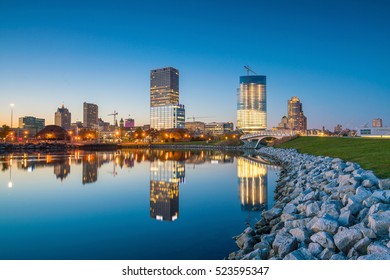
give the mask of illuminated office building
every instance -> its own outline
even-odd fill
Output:
[[[71,114],[68,109],[63,106],[65,105],[62,105],[62,107],[57,109],[57,112],[55,112],[55,125],[59,126],[65,129],[66,130],[70,130],[71,126]]]
[[[184,162],[173,161],[169,160],[165,161],[158,160],[151,162],[150,171],[150,217],[157,220],[164,221],[175,221],[179,215],[179,184],[184,182],[185,172],[185,167]]]
[[[84,102],[83,105],[83,126],[86,128],[93,128],[93,127],[98,125],[98,105]]]
[[[45,119],[38,118],[30,116],[26,116],[24,117],[20,117],[19,120],[19,128],[24,129],[22,130],[27,131],[29,135],[33,135],[34,136],[45,127]]]
[[[178,128],[185,128],[185,110],[184,105],[178,104],[176,105],[171,105],[151,107],[150,111],[151,123],[151,128],[157,129],[159,130],[163,129]]]
[[[302,131],[306,131],[307,129],[307,120],[303,113],[302,107],[302,103],[300,101],[298,97],[295,96],[290,99],[292,100],[288,100],[288,116],[289,128],[293,130]]]
[[[248,210],[248,211],[261,209],[266,206],[267,202],[267,169],[266,165],[241,157],[239,157],[237,161],[237,165],[239,184],[239,194],[241,205],[241,210]]]
[[[179,71],[172,67],[168,67],[164,68],[151,70],[150,75],[150,127],[156,129],[185,128],[185,110],[184,105],[179,104]]]
[[[246,133],[254,133],[263,130],[267,129],[267,119],[266,96],[266,76],[254,75],[256,76],[240,76],[240,86],[238,90],[237,107],[237,128],[241,130]]]

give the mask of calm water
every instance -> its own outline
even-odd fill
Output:
[[[252,224],[260,217],[260,210],[269,207],[273,202],[273,194],[278,168],[261,164],[243,157],[239,154],[204,151],[195,152],[136,150],[124,150],[117,152],[77,152],[59,155],[35,154],[0,155],[0,259],[222,259],[237,248],[232,237],[242,232],[248,222]]]

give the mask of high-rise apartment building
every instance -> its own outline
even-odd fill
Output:
[[[380,118],[375,118],[377,119],[373,119],[372,122],[372,127],[374,127],[381,128],[382,126],[382,119]]]
[[[65,129],[66,130],[70,130],[71,126],[71,114],[68,109],[63,106],[65,105],[62,105],[62,107],[57,109],[57,112],[55,112],[55,125],[59,126]]]
[[[294,130],[301,131],[306,131],[307,129],[307,118],[304,116],[302,108],[302,103],[301,103],[299,98],[295,96],[290,99],[292,100],[288,100],[288,116],[289,128]]]
[[[84,102],[83,105],[83,126],[86,128],[91,128],[98,125],[98,105]]]
[[[237,107],[237,128],[241,130],[246,133],[254,133],[263,130],[267,129],[267,120],[266,97],[266,76],[260,75],[256,75],[252,76],[240,76],[240,86],[238,90]]]
[[[172,67],[167,67],[165,68],[151,70],[150,77],[150,122],[151,128],[156,129],[183,128],[185,127],[185,110],[184,105],[179,104],[179,71]]]

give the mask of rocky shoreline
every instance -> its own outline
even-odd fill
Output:
[[[390,179],[379,180],[371,171],[363,170],[357,163],[345,162],[338,158],[318,157],[299,153],[293,149],[261,148],[259,154],[274,162],[282,167],[275,191],[275,205],[270,209],[262,213],[261,218],[253,227],[246,228],[244,232],[235,238],[239,250],[230,254],[226,259],[235,260],[241,259],[300,260],[390,260]]]

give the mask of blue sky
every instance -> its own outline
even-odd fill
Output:
[[[287,99],[297,95],[302,101],[309,128],[333,127],[339,123],[345,127],[356,128],[379,116],[390,127],[390,80],[388,76],[390,61],[390,3],[386,1],[367,0],[311,1],[307,0],[287,1],[242,0],[238,1],[155,0],[145,1],[72,1],[30,1],[0,0],[0,124],[10,123],[10,103],[14,103],[14,127],[18,117],[28,115],[46,118],[46,124],[54,124],[54,111],[63,104],[72,112],[72,121],[82,120],[82,105],[84,101],[99,104],[99,116],[112,123],[112,117],[106,116],[115,110],[124,118],[131,115],[138,125],[149,123],[149,73],[151,69],[172,66],[180,70],[180,102],[186,105],[186,116],[210,116],[205,121],[236,121],[236,94],[240,75],[245,75],[243,65],[248,65],[258,73],[267,76],[268,127],[276,126],[287,110]]]

